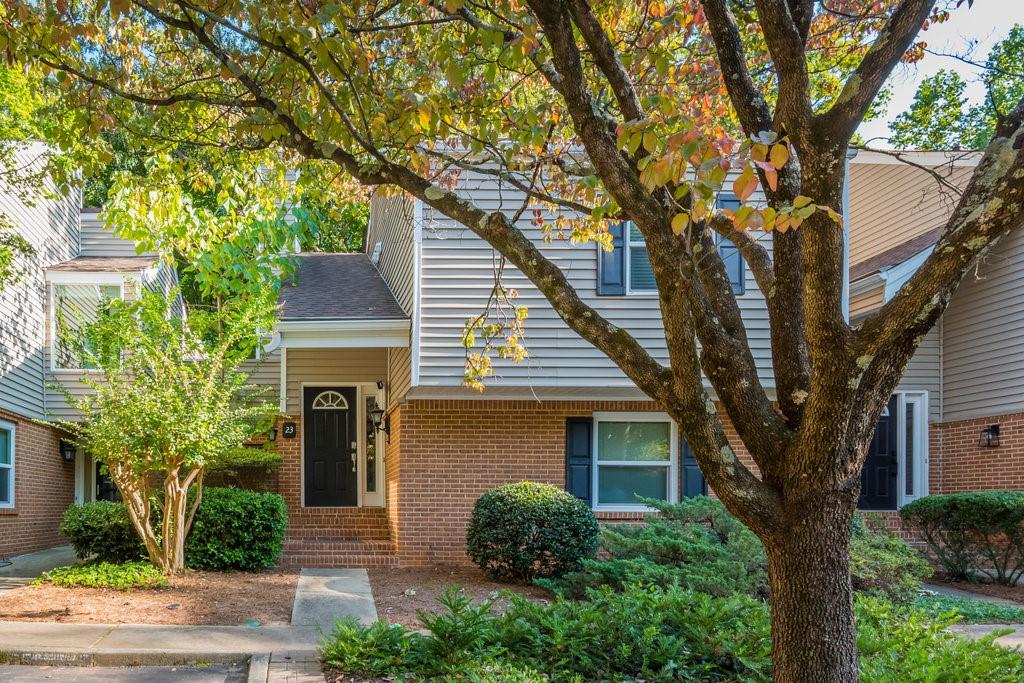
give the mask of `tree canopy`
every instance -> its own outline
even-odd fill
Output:
[[[844,314],[846,270],[842,209],[847,152],[858,125],[870,114],[893,68],[922,55],[921,29],[971,5],[953,0],[779,1],[686,0],[621,3],[602,0],[358,0],[349,3],[174,0],[69,1],[57,3],[11,2],[4,22],[6,47],[49,73],[62,87],[61,104],[94,136],[122,121],[145,138],[187,138],[192,144],[242,155],[267,172],[298,171],[297,186],[312,193],[344,192],[349,183],[406,193],[467,228],[527,277],[570,329],[605,354],[676,422],[715,493],[765,543],[772,600],[773,676],[780,681],[855,681],[858,675],[849,568],[849,530],[867,447],[881,412],[918,344],[942,314],[967,269],[1024,220],[1024,101],[997,112],[992,138],[932,254],[891,300],[854,327]],[[657,287],[668,362],[661,362],[628,330],[607,319],[524,231],[524,222],[544,228],[547,238],[610,246],[608,224],[628,220],[643,235]],[[744,318],[715,245],[718,234],[736,243],[763,293],[771,342],[771,381],[758,371]],[[499,310],[508,300],[491,297],[492,349],[515,355],[522,317]],[[471,172],[490,177],[517,196],[494,210],[460,190],[459,178]],[[716,210],[716,197],[733,192],[741,206]],[[725,425],[731,424],[751,459],[741,459]]]
[[[922,81],[908,110],[896,117],[890,126],[890,143],[898,147],[930,150],[983,149],[991,139],[999,118],[1008,114],[1024,94],[1024,26],[1015,25],[1010,30],[1006,38],[995,45],[989,55],[980,65],[983,69],[980,77],[985,86],[985,98],[980,104],[970,105],[964,95],[967,83],[957,71],[943,69]]]

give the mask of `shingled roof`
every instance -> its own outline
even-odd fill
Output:
[[[883,252],[851,266],[850,273],[850,281],[855,281],[867,276],[900,264],[936,243],[945,226],[940,226],[905,241]]]
[[[80,256],[64,262],[59,263],[49,267],[48,271],[69,272],[122,272],[143,271],[157,264],[158,259],[154,256],[102,257],[92,257]]]
[[[279,295],[281,321],[322,320],[408,320],[407,316],[398,303],[385,281],[366,255],[361,253],[302,253],[294,275],[284,284]]]

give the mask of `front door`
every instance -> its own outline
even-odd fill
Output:
[[[858,507],[863,510],[895,510],[897,506],[898,472],[898,397],[894,395],[884,410],[872,439],[862,473],[860,498]]]
[[[358,478],[357,473],[358,451],[358,438],[356,426],[356,389],[352,387],[308,387],[304,389],[303,418],[305,507],[357,506],[358,502]]]

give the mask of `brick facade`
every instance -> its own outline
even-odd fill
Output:
[[[60,453],[60,436],[58,431],[16,414],[0,410],[0,419],[15,424],[15,508],[0,508],[0,556],[10,556],[60,545],[67,542],[57,531],[65,509],[74,502],[74,464],[64,462]]]
[[[1007,490],[1024,490],[1024,413],[1015,413],[932,425],[934,450],[931,456],[930,481],[930,493],[949,493],[965,491],[1000,489]],[[991,448],[979,445],[983,428],[994,424],[1000,425],[1000,446]]]

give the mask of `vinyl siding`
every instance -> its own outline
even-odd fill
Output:
[[[1024,411],[1024,278],[1024,232],[1017,231],[995,245],[976,270],[971,270],[954,296],[944,317],[944,420],[951,421]]]
[[[99,257],[127,257],[140,255],[134,241],[121,239],[108,230],[96,211],[86,210],[81,213],[81,249],[80,256]]]
[[[948,190],[941,190],[935,179],[925,171],[905,164],[894,163],[876,164],[858,162],[856,158],[850,164],[849,190],[850,264],[857,264],[944,224],[948,219],[958,198]],[[973,172],[973,167],[956,167],[948,179],[954,184],[965,184]]]
[[[851,296],[849,309],[851,318],[855,318],[862,315],[865,315],[880,307],[884,302],[884,285],[879,285],[878,287],[861,292],[855,295]]]
[[[469,230],[425,206],[422,230],[419,387],[455,387],[463,383],[464,353],[460,339],[466,320],[481,313],[494,283],[494,273],[498,260],[493,248]],[[578,387],[635,390],[634,385],[613,362],[566,326],[540,292],[514,266],[506,265],[504,282],[518,292],[517,305],[527,306],[526,339],[530,358],[519,364],[494,358],[495,377],[487,385],[496,389],[515,387]],[[584,300],[612,322],[628,330],[663,364],[668,360],[657,296],[653,294],[601,297],[596,294],[598,248],[593,244],[572,244],[566,239],[545,240],[540,228],[524,218],[517,226],[541,248],[566,274]],[[769,388],[772,384],[768,319],[764,299],[747,267],[745,295],[739,297],[750,343],[762,381]],[[524,195],[489,178],[467,173],[460,180],[460,192],[485,211],[503,210],[513,214],[522,204]]]
[[[32,418],[41,419],[45,417],[44,383],[45,379],[46,291],[45,268],[75,257],[79,244],[78,212],[81,193],[74,191],[58,198],[40,198],[29,207],[6,188],[0,187],[0,211],[15,225],[15,230],[32,244],[36,254],[21,263],[25,271],[23,278],[0,290],[0,408]],[[34,145],[18,154],[18,163],[26,164],[37,158],[44,149],[39,145]],[[47,190],[56,194],[56,187],[49,183]]]
[[[388,353],[388,375],[389,381],[388,400],[391,405],[403,399],[410,389],[411,383],[411,363],[412,357],[410,348],[389,348]]]
[[[249,361],[243,364],[241,369],[250,375],[249,379],[250,383],[267,388],[267,392],[263,399],[276,403],[280,400],[280,374],[281,350],[276,350],[258,360]]]
[[[313,384],[348,384],[376,382],[387,377],[387,349],[301,349],[289,348],[287,352],[287,415],[299,415],[301,411],[301,387],[302,383]]]
[[[367,254],[372,256],[377,242],[382,245],[377,267],[380,273],[406,314],[412,314],[414,270],[413,202],[408,195],[386,195],[376,192],[371,199],[371,206],[365,248]]]
[[[943,420],[942,371],[942,331],[940,322],[922,340],[910,361],[898,386],[899,390],[924,390],[928,392],[929,422],[937,422]]]

